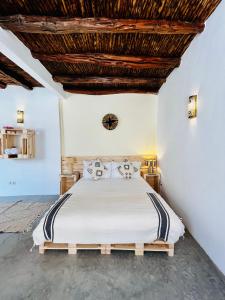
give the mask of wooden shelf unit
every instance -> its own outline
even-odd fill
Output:
[[[17,128],[9,129],[5,129],[5,128],[0,130],[0,158],[7,159],[30,159],[34,158],[35,154],[35,131],[30,129]],[[18,154],[5,154],[5,149],[16,148],[18,149]]]

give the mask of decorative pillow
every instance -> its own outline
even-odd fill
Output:
[[[85,160],[84,162],[83,160],[83,178],[87,179],[91,179],[92,177],[90,173],[88,171],[89,166],[92,162],[91,160],[87,161],[89,160]]]
[[[141,161],[136,161],[132,162],[134,168],[134,172],[132,178],[138,178],[142,175],[140,173],[141,169],[140,171],[141,167]]]
[[[113,162],[112,165],[112,178],[126,178],[128,179],[133,178],[137,178],[140,176],[140,172],[141,162],[136,161],[134,162],[130,162],[127,160],[122,161],[124,162]]]
[[[131,179],[134,172],[134,168],[132,164],[132,163],[127,160],[126,160],[123,162],[117,167],[118,171],[123,178],[127,179]]]
[[[109,164],[108,162],[103,164],[100,159],[95,159],[97,160],[89,161],[83,161],[83,166],[84,164],[83,171],[83,177],[85,178],[92,179],[90,178],[97,180],[103,178],[110,178],[111,176],[111,161]]]
[[[94,180],[98,180],[99,179],[104,178],[104,174],[107,170],[106,166],[104,166],[104,164],[99,160],[94,160],[96,161],[92,161],[92,162],[89,166],[87,170],[91,175],[91,176]]]

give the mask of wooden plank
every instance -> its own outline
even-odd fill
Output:
[[[180,63],[180,58],[162,57],[135,56],[119,55],[110,54],[102,53],[80,53],[70,54],[72,53],[62,54],[58,53],[54,54],[48,54],[42,53],[32,52],[33,57],[43,61],[58,62],[76,64],[80,64],[85,63],[97,65],[105,67],[115,67],[133,69],[138,69],[155,68],[159,69],[166,68],[168,69],[178,67]]]
[[[144,254],[144,244],[142,243],[136,243],[135,246],[135,255],[138,256],[143,256]]]
[[[54,250],[68,250],[68,244],[66,243],[57,243],[49,242],[45,242],[43,247],[45,248],[43,249]]]
[[[44,244],[43,244],[39,246],[39,254],[44,254],[45,253],[45,249]]]
[[[132,88],[120,89],[114,88],[97,90],[85,89],[81,89],[76,87],[72,87],[68,88],[69,87],[64,87],[64,90],[67,92],[77,94],[97,95],[107,95],[112,94],[131,93],[150,94],[158,94],[159,88],[140,89],[136,88],[137,89]]]
[[[113,77],[107,76],[103,77],[99,76],[92,76],[80,77],[72,75],[56,75],[58,76],[53,76],[53,79],[58,82],[62,83],[71,84],[102,84],[106,85],[117,84],[130,84],[132,85],[137,84],[141,85],[142,84],[150,84],[159,85],[163,84],[166,80],[166,78],[149,78],[129,77]]]
[[[105,253],[106,255],[110,255],[111,253],[111,245],[109,244],[105,244]]]
[[[0,68],[0,73],[7,78],[8,78],[16,83],[29,90],[31,90],[33,89],[32,84],[31,84],[25,80],[22,76],[11,70],[7,69],[1,65]]]
[[[168,256],[173,257],[174,255],[174,244],[170,244],[168,245],[169,251],[168,252]]]
[[[2,82],[0,82],[0,89],[5,89],[6,88],[6,84]]]
[[[146,251],[164,251],[168,252],[169,251],[168,244],[158,244],[152,243],[154,244],[145,244],[144,249]]]
[[[101,249],[101,244],[77,244],[77,249],[84,250],[88,250]]]
[[[111,244],[111,250],[122,250],[120,251],[124,250],[126,251],[135,250],[135,245],[134,243],[132,244]]]
[[[111,245],[109,244],[101,244],[101,254],[108,255],[112,254],[111,253]]]
[[[77,249],[76,244],[68,244],[68,253],[69,255],[73,255],[77,254]]]
[[[190,23],[192,22],[187,22],[163,20],[130,19],[97,18],[68,18],[64,17],[42,16],[22,15],[5,16],[0,16],[0,24],[4,29],[8,29],[14,32],[36,33],[47,34],[60,34],[83,33],[91,33],[95,32],[102,33],[135,33],[160,34],[196,34],[202,32],[204,29],[204,23],[200,22]]]

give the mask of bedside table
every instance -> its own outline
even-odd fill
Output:
[[[144,174],[144,178],[153,189],[158,193],[160,193],[160,175],[159,173],[157,174]]]
[[[80,173],[78,172],[75,173],[70,175],[66,175],[62,174],[60,176],[60,193],[61,195],[65,193],[72,187],[74,183],[78,181],[80,177]]]

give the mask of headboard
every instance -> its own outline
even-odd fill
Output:
[[[62,157],[61,164],[61,174],[66,175],[74,174],[78,171],[82,177],[83,167],[83,161],[86,160],[93,160],[97,158],[102,160],[103,162],[110,161],[122,161],[125,159],[127,159],[132,162],[133,161],[140,161],[142,162],[142,166],[141,168],[143,172],[147,172],[147,168],[144,164],[145,156],[141,155],[129,155],[125,156],[86,156],[66,157]],[[156,155],[151,155],[153,156],[151,157],[156,159]],[[149,154],[148,157],[150,157]]]

